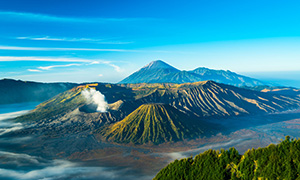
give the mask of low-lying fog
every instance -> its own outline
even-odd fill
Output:
[[[150,167],[139,167],[141,169],[132,169],[131,167],[106,167],[93,165],[83,162],[76,162],[60,159],[49,159],[31,154],[27,154],[19,151],[17,147],[27,142],[34,140],[34,138],[29,136],[18,137],[8,136],[10,132],[19,130],[27,126],[20,123],[16,123],[8,120],[25,113],[34,108],[34,104],[20,104],[13,112],[13,107],[1,109],[0,114],[0,179],[18,180],[23,179],[27,180],[38,179],[90,179],[113,180],[119,179],[126,180],[136,179],[145,180],[149,180],[153,178],[157,172],[150,174],[144,174],[139,170],[148,168]],[[148,154],[166,158],[170,162],[177,159],[194,156],[208,149],[227,149],[234,146],[240,153],[244,153],[248,149],[266,146],[271,143],[277,143],[287,135],[294,137],[299,137],[300,121],[300,114],[294,113],[287,113],[285,114],[271,115],[267,117],[263,117],[254,121],[266,121],[269,123],[251,127],[249,125],[254,120],[250,118],[248,122],[242,122],[248,126],[241,129],[237,129],[231,132],[217,135],[214,140],[191,150],[178,152],[166,153],[160,153]],[[235,127],[243,124],[237,123]],[[166,161],[162,162],[164,166]],[[241,119],[236,122],[241,122]]]
[[[227,128],[233,125],[235,130],[237,125],[243,128],[233,131],[225,135],[223,134],[215,136],[225,137],[224,141],[218,142],[212,140],[212,143],[208,143],[204,145],[198,147],[191,150],[168,153],[161,153],[161,155],[168,156],[172,160],[190,157],[190,156],[194,156],[207,150],[210,149],[218,150],[223,149],[228,149],[231,147],[235,147],[239,152],[241,154],[252,148],[265,147],[272,143],[277,144],[281,141],[285,139],[285,136],[289,136],[292,138],[299,138],[300,132],[300,114],[298,109],[293,111],[286,111],[282,113],[253,117],[248,117],[236,118],[234,121],[238,120],[239,122],[235,122],[227,123]],[[259,124],[259,122],[267,122],[265,123],[261,123],[261,125],[252,125],[255,124]],[[225,125],[224,121],[222,125]]]
[[[18,149],[13,149],[14,145],[21,144],[33,139],[30,137],[8,137],[4,135],[10,132],[15,131],[23,128],[25,126],[20,123],[15,123],[9,120],[10,119],[26,113],[35,107],[35,103],[31,104],[25,103],[15,105],[17,111],[13,111],[13,106],[11,107],[2,108],[0,112],[0,179],[18,180],[51,179],[92,179],[111,180],[122,179],[126,180],[137,179],[151,179],[154,178],[135,172],[129,168],[109,167],[93,167],[82,164],[60,159],[47,159],[19,152]]]
[[[76,163],[65,160],[48,160],[40,157],[32,156],[27,154],[23,154],[0,151],[0,157],[2,162],[0,166],[0,178],[3,179],[27,180],[40,179],[94,179],[109,180],[122,179],[126,180],[137,179],[150,179],[150,177],[137,176],[135,173],[130,171],[130,169],[123,168],[99,167],[92,167],[84,166],[79,163]]]

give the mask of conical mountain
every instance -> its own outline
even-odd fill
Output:
[[[139,70],[132,74],[128,77],[121,81],[120,83],[162,83],[167,82],[164,80],[169,78],[165,76],[169,76],[170,74],[174,74],[178,72],[180,72],[181,71],[177,69],[160,60],[156,60],[158,61],[153,61]]]
[[[121,81],[119,82],[123,84],[144,83],[189,83],[202,81],[211,80],[221,83],[242,87],[240,86],[252,86],[265,85],[267,84],[258,80],[248,77],[240,75],[230,71],[220,70],[215,70],[201,67],[191,71],[183,71],[179,70],[160,60],[158,60],[150,63]]]
[[[171,71],[179,71],[179,70],[173,67],[161,60],[155,60],[157,61],[153,61],[148,64],[141,69],[145,70],[149,70],[162,69],[169,69]]]
[[[142,144],[149,143],[158,144],[166,142],[174,142],[186,139],[196,138],[200,136],[211,132],[213,125],[202,121],[190,115],[183,113],[175,108],[169,105],[163,104],[143,104],[138,108],[121,121],[111,125],[103,128],[100,132],[107,140],[112,141],[119,143],[125,143]]]

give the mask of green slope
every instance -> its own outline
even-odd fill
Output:
[[[17,121],[33,121],[40,120],[46,118],[50,118],[58,116],[56,115],[64,114],[71,111],[84,104],[85,102],[84,98],[80,95],[82,90],[83,90],[87,87],[85,86],[78,86],[62,93],[56,96],[51,99],[40,104],[33,110],[29,113],[22,116],[16,118]]]
[[[130,100],[134,98],[134,94],[133,94],[131,89],[118,86],[118,85],[111,84],[97,83],[91,84],[86,84],[75,87],[69,90],[59,94],[56,96],[38,105],[35,109],[24,115],[16,118],[15,119],[19,121],[36,121],[41,120],[45,118],[50,119],[55,119],[75,110],[77,108],[81,109],[83,105],[87,105],[85,98],[81,94],[82,91],[87,88],[93,88],[99,91],[105,95],[105,99],[110,103],[111,101],[111,105],[112,110],[116,110],[121,107],[116,104],[112,104],[119,101],[122,102],[122,100]],[[132,112],[133,110],[131,107],[124,106],[121,113],[129,114],[128,111]]]
[[[286,139],[277,145],[272,144],[265,148],[261,148],[249,150],[242,156],[238,154],[237,150],[231,147],[228,151],[223,150],[219,151],[209,150],[192,158],[188,158],[174,161],[160,171],[153,180],[193,180],[206,179],[243,180],[262,179],[260,180],[275,179],[297,180],[300,179],[300,140],[291,140],[287,135]]]
[[[199,137],[207,133],[210,133],[212,129],[210,124],[202,122],[198,119],[193,119],[193,117],[181,112],[178,110],[168,105],[162,104],[144,104],[138,108],[121,121],[104,128],[100,130],[100,134],[108,140],[113,141],[119,143],[130,143],[137,144],[152,143],[157,144],[165,142],[173,142],[185,139],[189,139]]]

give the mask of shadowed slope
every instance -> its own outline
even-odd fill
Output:
[[[229,71],[219,70],[215,70],[201,67],[191,71],[181,71],[171,66],[160,60],[156,60],[158,61],[153,61],[139,70],[135,72],[121,81],[119,82],[124,84],[133,83],[189,83],[201,81],[212,80],[217,82],[222,83],[228,84],[236,86],[250,86],[265,85],[265,83],[255,79],[237,74],[233,72]]]
[[[194,70],[188,72],[190,72],[194,73],[202,77],[203,80],[210,80],[221,83],[237,86],[239,87],[244,86],[253,86],[264,85],[267,83],[264,83],[256,79],[248,77],[232,72],[228,70],[227,71],[223,70],[217,70],[209,69],[204,67],[200,67]]]
[[[143,104],[156,103],[168,104],[185,113],[189,114],[191,113],[199,117],[209,117],[216,116],[220,117],[264,113],[273,113],[292,109],[299,108],[300,104],[300,96],[286,96],[278,94],[260,92],[218,83],[211,81],[202,81],[202,82],[179,84],[130,84],[124,85],[102,84],[94,84],[93,88],[104,94],[109,104],[109,111],[117,111],[123,115],[116,120],[122,120],[123,118]],[[28,114],[20,117],[19,120],[28,120],[33,121],[60,116],[72,111],[77,108],[84,106],[85,102],[80,92],[87,86],[78,86],[55,97],[41,104],[34,110]]]
[[[87,87],[85,86],[78,86],[62,93],[56,96],[51,99],[40,104],[33,110],[29,113],[24,115],[17,118],[15,119],[20,121],[27,120],[31,121],[40,120],[45,118],[49,118],[60,114],[64,114],[68,112],[72,111],[85,103],[85,99],[80,95],[82,90],[83,90]]]
[[[160,83],[167,82],[163,79],[167,79],[171,78],[169,76],[177,73],[181,71],[171,66],[160,60],[158,60],[150,63],[139,70],[140,71],[135,72],[128,77],[122,80],[120,83],[143,83],[141,82],[148,83]]]
[[[169,84],[164,85],[158,84],[151,86],[152,91],[138,100],[142,103],[151,103],[151,102],[168,104],[180,110],[187,112],[191,112],[200,117],[221,116],[232,116],[244,114],[272,113],[300,107],[300,98],[296,96],[294,97],[278,95],[254,91],[223,84],[216,83],[212,81],[203,81],[203,82],[180,84]],[[140,87],[135,90],[143,92],[146,90],[149,91],[149,87]]]
[[[78,84],[72,83],[45,83],[26,81],[17,80],[9,79],[1,79],[0,82],[0,104],[10,104],[14,103],[31,102],[39,102],[47,100],[57,95],[58,94],[70,89],[76,86],[78,86]]]
[[[211,124],[202,122],[198,119],[187,114],[183,113],[176,109],[168,105],[160,104],[145,104],[142,105],[124,119],[121,121],[104,128],[100,132],[107,140],[112,141],[119,143],[132,143],[137,144],[152,143],[157,144],[165,142],[173,141],[177,141],[185,139],[197,138],[206,133],[210,133],[212,128],[211,129]]]

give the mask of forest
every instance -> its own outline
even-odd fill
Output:
[[[208,150],[194,157],[185,158],[180,160],[176,160],[168,165],[159,172],[153,180],[203,180],[223,180],[250,180],[254,179],[263,180],[271,180],[275,179],[284,180],[299,180],[300,178],[299,174],[300,170],[300,139],[291,139],[288,135],[286,138],[277,145],[271,144],[268,147],[255,149],[250,149],[242,155],[233,147],[227,150],[222,149],[220,150]]]

